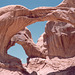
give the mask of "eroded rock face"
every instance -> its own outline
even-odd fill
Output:
[[[11,43],[12,46],[13,43],[17,43],[21,45],[23,46],[21,47],[23,47],[25,51],[29,58],[30,57],[39,57],[46,58],[46,54],[42,53],[41,49],[42,50],[39,45],[38,47],[33,41],[30,31],[25,27],[25,29],[23,29],[23,30],[19,32],[11,38],[12,45]]]
[[[47,57],[46,59],[38,58],[31,58],[29,61],[29,62],[28,66],[24,65],[24,66],[30,74],[31,73],[34,71],[35,71],[35,74],[33,75],[74,75],[75,73],[75,64],[74,60],[75,62],[75,57],[66,59],[60,59],[56,57],[52,59],[50,59]],[[74,66],[74,67],[73,68],[73,66]]]
[[[42,7],[31,10],[28,9],[22,6],[16,5],[11,5],[9,6],[5,6],[7,7],[0,8],[0,16],[1,14],[0,19],[0,25],[1,23],[0,30],[1,30],[0,33],[1,36],[0,49],[1,47],[0,51],[1,55],[0,53],[1,57],[2,57],[6,59],[9,57],[9,61],[10,60],[14,57],[12,57],[8,55],[7,54],[8,45],[9,45],[11,37],[15,34],[22,29],[24,29],[24,27],[36,22],[41,21],[51,20],[54,21],[62,21],[70,23],[74,25],[75,25],[75,21],[74,20],[75,18],[74,13],[75,13],[74,9],[75,11],[74,7],[68,7],[68,6],[63,8],[59,6],[60,7],[56,6],[58,7]]]
[[[59,22],[49,21],[46,25],[44,34],[42,34],[42,35],[39,39],[37,43],[38,46],[39,44],[39,43],[43,42],[41,46],[43,49],[44,47],[43,52],[45,48],[46,50],[47,53],[48,51],[48,55],[51,59],[51,57],[59,56],[57,57],[62,57],[66,58],[67,57],[71,57],[75,56],[75,39],[74,41],[75,37],[75,27],[71,24],[63,22]]]
[[[75,1],[73,0],[64,0],[61,4],[55,7],[42,7],[36,8],[32,10],[30,10],[24,7],[25,6],[15,5],[11,5],[0,8],[0,67],[2,68],[6,68],[6,69],[11,67],[13,68],[17,68],[14,70],[24,71],[25,74],[29,75],[29,74],[23,67],[21,63],[20,59],[17,58],[9,55],[7,54],[7,50],[17,42],[17,43],[21,44],[26,51],[27,55],[30,57],[41,57],[46,58],[47,55],[50,58],[57,57],[55,56],[62,57],[67,58],[67,57],[71,58],[71,57],[75,56],[75,52],[74,48],[75,42],[74,37],[75,39],[75,27],[74,29],[75,23]],[[31,35],[28,30],[27,32],[28,32],[27,34],[26,31],[21,30],[23,29],[27,26],[33,23],[40,21],[49,21],[46,26],[45,33],[43,33],[43,34],[40,39],[39,39],[37,44],[34,44],[34,43],[31,37]],[[44,69],[42,69],[42,73],[39,73],[40,71],[37,73],[39,74],[43,74],[43,70],[45,75],[49,73],[49,72],[47,73],[46,74]],[[11,39],[14,35],[14,41],[11,41]],[[32,51],[32,52],[29,51],[33,50]],[[37,58],[34,59],[37,60]],[[29,65],[31,63],[30,61]],[[67,69],[69,67],[68,65]],[[47,71],[48,67],[47,69],[45,68]],[[63,22],[58,22],[61,21]],[[74,57],[73,59],[75,60]],[[25,33],[23,33],[24,31]],[[40,46],[39,44],[40,42]],[[29,66],[28,64],[27,66]],[[75,66],[74,64],[73,66]],[[33,62],[34,64],[34,61]]]
[[[75,61],[75,57],[72,56],[75,56],[74,47],[75,43],[74,38],[75,40],[75,27],[71,24],[63,22],[60,22],[50,21],[48,22],[47,23],[45,29],[45,31],[40,37],[37,43],[38,44],[33,44],[33,41],[32,40],[30,31],[26,28],[23,30],[19,32],[15,35],[14,35],[11,40],[12,42],[16,41],[14,42],[21,44],[25,50],[27,54],[27,55],[31,58],[27,61],[29,62],[28,65],[24,65],[24,66],[29,73],[32,73],[32,71],[34,75],[59,75],[57,74],[62,75],[69,75],[67,74],[74,75],[75,73],[75,67],[71,67],[74,66],[75,66],[74,59]],[[46,55],[46,57],[45,55],[46,59],[40,58],[37,57],[41,57],[43,56],[38,54],[42,53]],[[61,59],[57,58],[59,57],[63,58]],[[30,51],[33,51],[33,53],[31,52],[30,54]],[[32,58],[30,57],[34,56],[34,58]],[[34,53],[36,50],[36,54]],[[70,44],[71,42],[71,46]],[[39,53],[38,51],[39,49]],[[59,71],[60,69],[60,73]],[[54,57],[56,58],[53,58]],[[36,72],[33,72],[34,71]]]
[[[50,57],[50,55],[53,56],[66,57],[71,57],[75,56],[75,39],[74,41],[75,37],[75,27],[72,25],[67,23],[61,22],[54,22],[50,21],[52,22],[48,22],[45,29],[47,35],[47,39],[48,51]]]
[[[59,5],[57,6],[62,7],[75,7],[74,3],[75,5],[75,0],[63,0],[63,2]]]

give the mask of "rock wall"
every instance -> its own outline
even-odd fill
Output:
[[[44,31],[45,34],[42,35],[43,37],[42,41],[41,40],[42,37],[40,37],[40,38],[37,44],[41,43],[41,42],[45,42],[42,44],[42,47],[48,48],[46,49],[48,53],[48,55],[51,59],[51,57],[59,56],[57,57],[62,57],[66,58],[67,57],[71,57],[75,56],[75,39],[74,41],[75,37],[75,27],[71,24],[63,22],[58,22],[51,21],[47,22],[45,29],[45,33]],[[44,45],[43,44],[46,43],[46,46]],[[43,41],[44,40],[46,41]]]
[[[23,47],[29,58],[27,61],[28,61],[28,65],[23,65],[29,73],[31,73],[35,75],[37,74],[38,75],[53,75],[51,74],[58,75],[62,75],[75,74],[74,69],[75,71],[75,67],[71,67],[74,66],[75,66],[74,59],[75,61],[75,57],[72,56],[75,56],[75,49],[74,51],[75,47],[74,49],[75,45],[74,47],[75,43],[75,27],[71,24],[63,22],[50,21],[48,22],[47,23],[45,27],[45,31],[40,37],[38,40],[37,44],[34,43],[31,37],[31,35],[30,31],[26,28],[23,30],[19,32],[15,35],[12,37],[11,42],[17,43],[23,46]],[[60,73],[59,71],[60,69]],[[40,58],[41,57],[43,58]]]
[[[53,75],[53,74],[56,75],[56,74],[61,75],[69,75],[69,74],[73,75],[75,74],[74,69],[75,71],[75,62],[74,64],[75,56],[75,46],[74,48],[75,42],[75,15],[75,1],[73,0],[63,0],[63,2],[57,6],[55,7],[42,7],[36,8],[32,10],[30,10],[23,6],[17,5],[11,5],[0,8],[0,68],[0,74],[4,74],[3,73],[5,70],[7,74],[8,71],[12,72],[8,74],[12,75],[10,74],[14,75],[15,74],[14,72],[18,72],[16,74],[22,75],[30,75],[29,73],[31,73],[31,75]],[[41,36],[38,41],[37,44],[34,43],[32,39],[30,31],[26,28],[24,27],[39,21],[48,21],[47,25],[46,23],[45,31]],[[22,63],[21,63],[20,59],[17,58],[7,54],[7,50],[16,43],[21,44],[26,52],[28,56],[29,56],[27,65],[23,67]],[[61,69],[63,66],[66,68]],[[56,59],[52,57],[57,57],[57,59]],[[67,64],[65,65],[61,65],[63,64]],[[60,59],[61,57],[63,59]],[[62,71],[59,70],[63,70],[64,71]],[[12,71],[14,71],[13,74]],[[57,60],[58,62],[55,61]],[[58,58],[59,56],[60,58]],[[60,62],[61,64],[59,64]],[[68,66],[66,65],[68,64]],[[63,62],[65,63],[62,63]],[[39,67],[40,66],[42,67]],[[70,67],[72,68],[69,68]],[[70,69],[67,69],[68,68]],[[56,73],[53,73],[54,72]]]

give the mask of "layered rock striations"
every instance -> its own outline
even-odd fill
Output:
[[[48,49],[48,55],[51,56],[55,56],[67,58],[65,57],[71,57],[75,56],[75,39],[74,41],[75,37],[75,27],[71,24],[63,22],[57,22],[51,21],[47,23],[45,28],[45,32],[47,37],[47,42],[46,40],[48,48],[47,51]]]
[[[51,75],[75,75],[75,71],[74,73],[75,67],[75,61],[74,63],[75,57],[75,21],[75,1],[73,0],[62,0],[64,1],[57,6],[55,7],[42,7],[36,8],[32,10],[30,10],[23,6],[17,5],[11,5],[0,8],[0,75],[3,75],[4,72],[8,73],[9,75],[13,75],[17,74],[18,75]],[[45,28],[45,31],[38,40],[37,44],[34,43],[32,39],[30,31],[26,28],[25,27],[33,23],[37,22],[40,21],[48,21]],[[12,46],[16,44],[15,43],[22,45],[25,51],[28,56],[28,61],[27,65],[23,66],[20,60],[20,59],[17,58],[7,54],[7,50]],[[10,70],[10,74],[9,72]]]

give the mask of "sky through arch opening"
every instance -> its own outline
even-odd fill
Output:
[[[27,28],[29,29],[32,35],[32,36],[34,43],[37,43],[38,38],[44,33],[45,29],[46,21],[42,22],[38,22],[28,26]],[[15,44],[15,45],[9,48],[7,53],[12,56],[19,58],[22,62],[23,63],[27,63],[27,57],[28,57],[25,52],[25,51],[22,46],[16,43]]]
[[[38,38],[43,34],[45,30],[45,26],[47,21],[43,21],[45,22],[37,22],[26,27],[30,30],[34,43],[37,43]]]
[[[15,45],[9,48],[7,53],[12,56],[19,58],[22,62],[23,63],[27,63],[27,60],[26,60],[28,56],[26,55],[25,51],[22,46],[16,43]]]

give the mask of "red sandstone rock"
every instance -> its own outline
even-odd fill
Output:
[[[56,57],[52,59],[50,59],[47,57],[46,59],[38,58],[31,58],[29,61],[29,62],[28,66],[25,66],[24,64],[24,66],[30,74],[31,73],[34,71],[38,74],[36,75],[74,75],[75,73],[75,64],[74,60],[75,62],[75,57],[66,59],[60,59]],[[74,66],[74,67],[73,68],[73,66]]]
[[[53,57],[57,56],[60,57],[65,57],[63,58],[67,57],[71,57],[75,56],[75,39],[74,41],[75,37],[75,27],[71,24],[63,22],[55,22],[51,21],[47,23],[45,29],[45,37],[44,34],[41,36],[44,36],[39,38],[42,38],[42,41],[40,39],[37,44],[43,42],[44,43],[40,46],[46,48],[47,52],[48,52],[48,56],[50,57],[54,56]],[[46,46],[42,45],[45,43],[46,43]],[[43,41],[44,40],[46,41]]]
[[[17,43],[21,45],[23,46],[21,47],[23,47],[25,51],[29,58],[30,57],[39,57],[46,58],[46,54],[44,52],[43,54],[41,50],[42,50],[39,45],[38,47],[33,41],[30,31],[26,28],[24,29],[23,30],[19,32],[11,38],[11,42],[13,43]]]
[[[21,63],[20,59],[14,57],[7,54],[8,47],[9,48],[16,42],[15,40],[11,46],[11,38],[16,34],[20,31],[20,33],[24,33],[21,30],[25,28],[27,26],[33,23],[40,21],[49,21],[46,26],[45,33],[43,33],[43,34],[40,39],[39,39],[37,44],[34,44],[31,38],[31,36],[29,33],[26,33],[25,35],[25,36],[21,34],[22,37],[21,38],[19,34],[19,36],[20,38],[17,43],[21,44],[24,48],[25,49],[27,49],[26,52],[29,57],[35,56],[38,57],[46,57],[46,55],[50,57],[50,58],[55,57],[60,57],[64,58],[66,57],[67,59],[59,59],[49,59],[31,58],[29,59],[29,63],[26,67],[27,70],[31,73],[33,71],[37,71],[32,73],[32,75],[36,75],[36,72],[38,73],[38,75],[53,75],[51,74],[57,75],[55,74],[62,75],[74,75],[75,73],[75,67],[69,68],[71,69],[66,69],[72,66],[75,66],[75,63],[73,62],[75,59],[71,57],[75,56],[75,52],[74,48],[75,42],[74,40],[75,36],[75,27],[74,29],[75,23],[75,1],[73,0],[64,0],[61,4],[55,7],[41,7],[31,10],[28,9],[22,6],[18,5],[13,5],[7,6],[0,8],[0,67],[1,67],[0,69],[4,69],[2,70],[1,70],[0,74],[3,74],[5,70],[5,72],[7,72],[12,69],[13,70],[15,70],[15,72],[19,71],[17,74],[18,75],[20,71],[20,73],[20,74],[24,74],[29,75],[29,74],[23,67]],[[62,72],[59,70],[64,70],[65,69],[67,70]],[[25,41],[24,43],[21,41]],[[56,72],[56,71],[60,71],[60,72]],[[13,73],[9,73],[10,75]],[[34,50],[31,52],[29,51]],[[27,34],[29,34],[30,35],[26,35]],[[63,68],[64,65],[65,68]],[[58,22],[61,21],[63,22]],[[31,68],[32,70],[29,69]],[[25,40],[26,38],[26,42]],[[40,42],[40,46],[39,44]],[[29,45],[29,49],[28,47]],[[68,58],[69,56],[69,60]],[[68,60],[68,64],[67,62]],[[63,61],[64,63],[62,63]],[[10,72],[12,72],[11,70]],[[8,69],[10,70],[7,70]],[[54,72],[56,73],[53,73]]]

